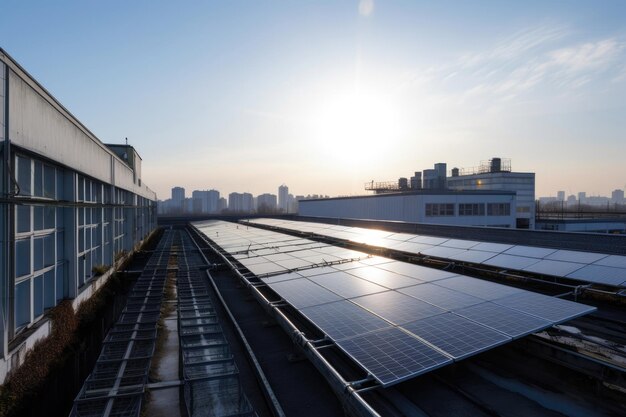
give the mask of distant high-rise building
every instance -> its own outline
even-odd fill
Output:
[[[281,210],[285,212],[289,212],[289,191],[288,187],[284,184],[282,184],[282,185],[278,187],[278,205]]]
[[[173,187],[171,190],[172,209],[177,210],[183,210],[183,205],[185,198],[185,189],[181,187]]]
[[[229,194],[228,207],[230,211],[234,212],[245,213],[250,213],[253,209],[253,198],[252,194],[248,193],[240,193],[234,192]]]
[[[584,204],[585,203],[587,198],[586,196],[586,192],[579,192],[578,195],[578,201],[580,204]]]
[[[277,196],[273,194],[266,193],[258,196],[257,199],[257,212],[264,213],[271,212],[275,212],[277,208]]]
[[[573,206],[577,203],[577,199],[576,196],[572,194],[573,195],[569,195],[567,199],[567,205],[569,206]]]
[[[228,208],[228,206],[226,198],[220,197],[218,201],[217,208],[217,212],[219,213]]]
[[[625,195],[624,190],[617,189],[612,192],[611,201],[615,204],[623,204]]]
[[[564,201],[565,199],[565,191],[558,191],[557,194],[557,200],[560,201]]]
[[[193,204],[193,211],[197,213],[215,213],[218,211],[219,191],[216,190],[200,191],[197,190],[192,192]]]

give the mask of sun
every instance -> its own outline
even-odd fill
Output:
[[[326,154],[343,163],[356,164],[362,164],[374,161],[381,154],[381,150],[396,142],[399,127],[398,112],[387,97],[369,92],[354,92],[326,96],[320,102],[312,120],[314,139],[317,145],[323,147]]]

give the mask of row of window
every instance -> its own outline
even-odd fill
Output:
[[[25,197],[23,203],[15,206],[14,280],[13,299],[9,303],[14,312],[14,328],[16,332],[40,318],[46,309],[52,307],[72,292],[81,289],[94,275],[94,267],[98,265],[112,265],[117,252],[129,250],[155,226],[154,201],[133,195],[133,193],[26,156],[15,155],[17,197]],[[94,207],[80,207],[54,206],[53,201],[65,200],[83,203],[94,203]],[[134,208],[126,207],[102,207],[95,204],[110,204],[135,205],[140,204]],[[48,204],[38,204],[29,197],[51,200]]]
[[[484,216],[486,212],[486,216],[509,216],[511,212],[511,207],[510,203],[462,203],[458,205],[458,216]],[[455,216],[455,208],[456,204],[452,203],[427,203],[425,206],[425,214],[427,217],[450,216]]]

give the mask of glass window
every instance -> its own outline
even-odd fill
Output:
[[[77,201],[84,201],[84,179],[82,176],[78,176],[78,194]]]
[[[425,214],[427,217],[442,216],[454,216],[455,204],[451,203],[427,203],[425,206]]]
[[[31,256],[30,239],[24,239],[16,241],[15,246],[15,258],[16,277],[27,275],[31,273]]]
[[[44,209],[44,220],[43,218],[44,226],[43,224],[44,229],[51,229],[55,227],[55,207],[51,206],[45,206]]]
[[[57,302],[64,298],[66,294],[67,284],[66,286],[65,265],[66,264],[62,263],[57,265],[56,270],[56,300]]]
[[[33,244],[33,266],[35,271],[42,269],[44,266],[44,249],[43,238],[35,238]]]
[[[56,196],[55,188],[56,182],[55,168],[49,165],[45,164],[44,166],[43,179],[43,197],[54,199]]]
[[[31,232],[31,206],[23,205],[16,205],[16,218],[17,216],[16,222],[17,228],[16,233]]]
[[[56,305],[55,289],[55,272],[56,271],[52,270],[45,273],[43,278],[44,284],[44,308],[50,308]]]
[[[17,180],[19,188],[19,195],[30,196],[31,194],[31,160],[28,158],[20,156],[17,156]]]
[[[35,206],[33,210],[33,222],[34,230],[39,231],[37,230],[42,230],[44,227],[44,207],[40,206]]]
[[[485,205],[481,203],[477,204],[473,203],[471,204],[459,204],[459,216],[484,216],[485,212]]]
[[[30,323],[30,287],[31,281],[27,279],[26,281],[16,284],[15,289],[15,327],[17,328]]]
[[[57,254],[57,260],[63,260],[64,258],[64,251],[65,247],[64,236],[64,232],[57,232],[56,234],[57,248],[56,246]]]
[[[34,317],[37,317],[43,314],[44,305],[43,296],[43,276],[41,275],[33,278],[33,307]]]
[[[54,234],[44,236],[43,240],[43,244],[44,248],[43,249],[44,267],[52,266],[55,262],[55,248],[54,241],[55,243]]]
[[[510,203],[488,203],[487,206],[487,214],[490,216],[509,216],[510,214]]]
[[[34,160],[34,190],[33,195],[39,197],[43,197],[43,168],[41,162]]]

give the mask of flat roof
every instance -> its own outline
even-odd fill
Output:
[[[397,196],[428,195],[516,195],[516,192],[504,190],[459,190],[425,189],[417,190],[383,193],[370,195],[350,196],[345,196],[322,198],[300,199],[299,202],[306,201],[337,200],[368,198],[377,198]]]

